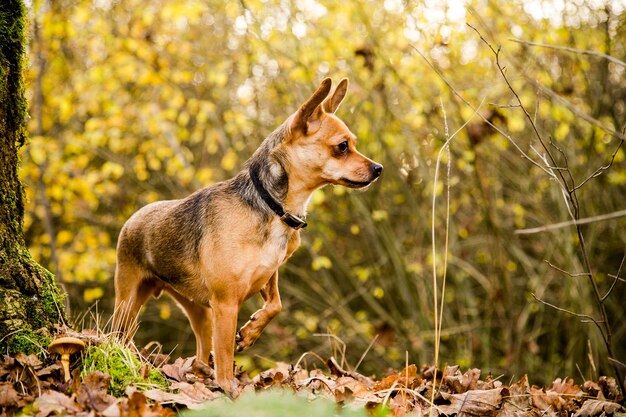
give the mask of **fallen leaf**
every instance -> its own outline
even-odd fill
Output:
[[[490,390],[476,390],[470,391],[460,394],[451,394],[443,392],[441,394],[444,400],[450,401],[450,404],[437,405],[441,412],[447,415],[455,414],[459,416],[462,411],[463,415],[484,416],[495,416],[498,409],[502,408],[502,396],[509,397],[509,392],[507,388],[497,388]]]
[[[14,388],[12,383],[6,382],[2,382],[4,383],[0,383],[0,407],[5,408],[9,408],[18,406],[18,393]]]
[[[20,352],[15,355],[15,360],[25,367],[27,366],[36,369],[40,368],[43,364],[35,354],[26,355],[25,353]]]
[[[107,393],[111,378],[108,374],[98,371],[94,371],[85,376],[77,391],[77,402],[87,409],[92,409],[101,412],[108,408],[111,404],[115,402],[115,397]]]
[[[53,413],[60,415],[66,415],[79,412],[81,410],[80,406],[76,403],[74,398],[59,392],[50,390],[44,393],[35,400],[34,405],[35,409],[38,410],[35,417],[46,417]]]
[[[214,379],[214,369],[202,361],[201,361],[196,358],[192,363],[191,369],[194,374],[195,375],[203,379]]]
[[[458,365],[455,372],[449,373],[447,368],[444,372],[443,381],[456,393],[463,393],[469,390],[473,390],[477,388],[477,384],[479,380],[481,372],[479,369],[474,368],[467,371],[463,374],[458,369]]]
[[[39,377],[43,377],[51,375],[56,372],[60,372],[62,368],[62,366],[57,363],[55,363],[51,365],[43,368],[36,371],[36,375]]]
[[[574,417],[592,417],[601,415],[606,414],[611,415],[617,412],[622,412],[626,411],[622,406],[616,403],[608,401],[590,399],[584,402],[578,411],[574,415]]]
[[[120,410],[119,417],[172,417],[176,415],[172,409],[165,408],[158,404],[149,405],[147,402],[147,398],[142,392],[134,391],[129,397],[127,403],[119,403],[118,406]]]
[[[176,381],[187,381],[187,373],[192,373],[192,367],[195,357],[192,357],[184,359],[182,358],[177,358],[173,364],[166,364],[162,366],[161,370],[167,377]]]
[[[398,373],[394,373],[386,377],[379,382],[374,384],[373,390],[377,391],[386,390],[390,388],[395,385],[398,385],[411,388],[415,388],[416,383],[418,379],[416,366],[413,364],[411,364]]]
[[[617,385],[615,378],[611,377],[601,376],[598,381],[598,383],[602,389],[602,391],[606,399],[615,401],[620,402],[623,398],[620,393],[620,389]]]
[[[509,386],[509,396],[506,400],[506,405],[509,405],[515,408],[515,410],[524,410],[530,408],[532,404],[531,393],[527,375],[523,375],[518,382],[513,384]]]
[[[193,385],[186,382],[176,382],[171,385],[170,389],[180,391],[176,393],[170,391],[166,391],[158,389],[154,389],[143,391],[143,394],[148,398],[161,404],[176,404],[183,405],[191,409],[199,409],[207,401],[222,397],[223,394],[212,391],[201,382],[195,382]]]
[[[553,381],[552,387],[546,391],[553,391],[560,394],[571,395],[577,395],[582,393],[582,390],[578,386],[574,384],[574,380],[571,378],[566,378],[562,381],[561,378],[557,378],[557,379]]]

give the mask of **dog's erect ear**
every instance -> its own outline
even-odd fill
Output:
[[[341,80],[332,96],[327,97],[322,106],[324,111],[330,113],[335,113],[339,106],[343,100],[347,92],[348,86],[348,80],[349,79],[345,78]]]
[[[323,112],[321,104],[328,95],[331,89],[332,83],[331,78],[326,78],[321,83],[317,90],[313,94],[298,110],[295,114],[291,123],[290,128],[292,132],[299,131],[305,134],[314,133],[319,127],[319,120]]]

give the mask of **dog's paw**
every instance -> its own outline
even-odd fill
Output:
[[[239,385],[235,379],[232,379],[234,380],[218,382],[218,384],[227,396],[234,400],[235,399],[239,396],[241,392],[239,388]]]
[[[255,334],[248,326],[243,326],[237,333],[235,338],[236,346],[236,351],[240,352],[252,346],[258,338],[259,334]]]

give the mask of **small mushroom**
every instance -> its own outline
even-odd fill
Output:
[[[52,341],[48,347],[49,353],[57,353],[61,355],[61,360],[64,371],[65,378],[65,382],[70,381],[70,368],[69,370],[70,355],[83,350],[85,346],[84,342],[77,338],[71,337],[61,337]]]

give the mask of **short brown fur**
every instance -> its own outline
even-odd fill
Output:
[[[335,114],[347,91],[347,79],[342,80],[331,96],[331,79],[325,79],[311,97],[265,140],[239,173],[233,178],[202,189],[184,199],[155,202],[137,211],[124,225],[118,241],[115,281],[116,299],[114,326],[128,337],[132,334],[140,308],[150,296],[165,291],[171,295],[186,313],[196,337],[197,358],[207,363],[212,350],[214,355],[217,382],[231,396],[238,395],[233,373],[234,344],[239,351],[252,345],[272,318],[282,309],[278,288],[278,269],[300,245],[300,231],[285,224],[260,196],[251,179],[251,171],[255,169],[266,190],[287,212],[304,218],[310,197],[315,190],[327,184],[343,185],[352,188],[365,188],[381,174],[382,166],[365,157],[356,150],[355,136]],[[237,318],[241,303],[258,292],[265,303],[237,333]]]

